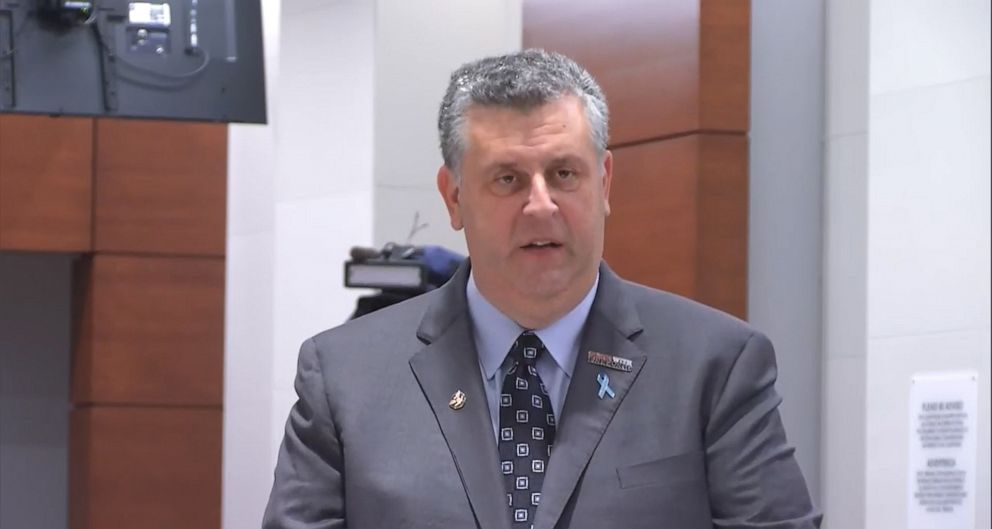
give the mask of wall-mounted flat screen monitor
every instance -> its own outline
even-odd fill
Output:
[[[261,11],[260,0],[163,0],[141,1],[117,0],[0,0],[0,112],[260,123],[266,122]]]

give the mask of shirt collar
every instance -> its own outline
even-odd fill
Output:
[[[470,273],[466,288],[467,301],[474,328],[474,336],[482,368],[487,379],[493,378],[505,359],[513,343],[525,329],[501,312],[486,299],[478,289],[474,279],[474,275]],[[578,352],[581,333],[593,302],[599,281],[598,272],[594,283],[583,299],[570,311],[561,318],[548,326],[534,331],[542,341],[561,370],[571,377]]]

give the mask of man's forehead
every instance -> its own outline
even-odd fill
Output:
[[[508,115],[526,115],[539,114],[553,108],[561,106],[578,107],[582,106],[582,100],[575,94],[566,93],[549,99],[540,103],[529,102],[517,104],[511,102],[503,103],[491,103],[473,102],[467,105],[465,112],[466,116],[490,114],[493,113],[504,113]]]
[[[466,111],[464,124],[469,136],[481,138],[488,136],[495,136],[574,131],[585,132],[588,126],[579,100],[573,96],[557,99],[535,107],[523,108],[489,105],[474,105]]]

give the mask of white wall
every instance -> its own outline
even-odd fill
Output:
[[[262,466],[272,460],[271,440],[273,340],[274,312],[272,305],[274,268],[273,253],[275,230],[273,194],[276,162],[277,116],[276,106],[279,100],[280,1],[263,0],[262,5],[268,126],[229,125],[228,149],[228,206],[226,262],[224,403],[222,493],[222,526],[226,528],[258,526],[266,492],[264,483],[271,479],[271,470]]]
[[[832,0],[826,2],[825,61],[825,114],[823,220],[823,336],[821,473],[821,505],[825,515],[825,529],[865,529],[866,401],[867,241],[868,45],[869,4],[863,0]]]
[[[989,443],[990,271],[990,5],[987,0],[965,0],[935,3],[923,0],[871,0],[869,36],[868,133],[867,401],[867,528],[898,528],[906,525],[909,422],[907,401],[912,373],[933,370],[972,369],[980,371],[979,460],[977,527],[989,527]]]
[[[229,189],[226,320],[223,524],[225,528],[258,527],[268,497],[276,455],[289,408],[295,400],[293,385],[298,347],[309,336],[345,321],[353,310],[356,293],[343,288],[342,265],[352,245],[369,245],[372,238],[372,143],[374,7],[371,1],[263,0],[263,15],[266,49],[268,126],[231,125],[229,143]]]
[[[69,386],[71,347],[70,337],[72,297],[72,254],[0,253],[0,529],[63,529],[67,527],[68,489]]]
[[[990,527],[989,393],[990,361],[990,105],[990,13],[988,1],[945,2],[874,0],[867,4],[844,0],[828,8],[828,78],[827,233],[825,252],[827,314],[825,331],[828,366],[825,376],[827,421],[825,469],[826,503],[829,528],[904,528],[907,522],[910,377],[915,373],[936,370],[974,369],[980,373],[976,528]]]
[[[416,216],[419,212],[419,223],[428,225],[416,234],[411,242],[417,244],[438,244],[467,255],[463,234],[451,230],[446,212],[435,184],[437,171],[442,162],[438,143],[437,122],[438,109],[452,71],[464,63],[481,57],[520,50],[522,37],[521,0],[424,0],[413,2],[406,0],[377,0],[375,82],[375,218],[374,239],[377,247],[387,242],[406,242]]]
[[[433,183],[440,160],[436,137],[436,112],[451,70],[463,62],[487,54],[520,48],[520,0],[406,2],[397,0],[263,0],[269,120],[268,126],[234,125],[230,127],[224,426],[223,528],[258,527],[272,482],[272,471],[288,412],[295,399],[293,385],[299,344],[311,335],[346,321],[360,292],[343,288],[342,269],[351,246],[406,240],[415,210],[431,225],[411,241],[417,244],[439,244],[464,252],[461,236],[449,228]]]
[[[769,335],[775,344],[779,371],[777,387],[784,399],[781,411],[790,443],[797,447],[796,455],[815,502],[819,503],[820,452],[821,276],[821,239],[823,97],[823,1],[767,0],[751,4],[751,66],[749,172],[748,320]]]

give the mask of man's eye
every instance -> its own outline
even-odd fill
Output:
[[[508,175],[503,175],[497,178],[498,183],[509,185],[515,183],[517,180],[516,176],[507,174]]]
[[[560,180],[566,180],[574,178],[576,175],[574,171],[567,169],[561,169],[557,171],[557,175]]]

